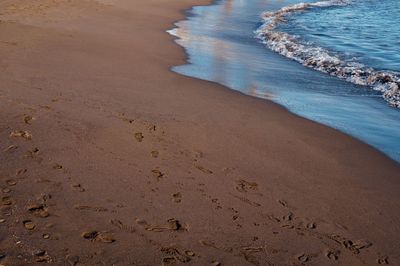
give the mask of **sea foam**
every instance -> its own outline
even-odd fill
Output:
[[[350,5],[354,1],[350,0],[328,0],[311,3],[300,3],[284,7],[274,12],[265,12],[261,15],[264,22],[262,26],[256,31],[256,36],[260,39],[272,50],[286,57],[294,60],[306,66],[317,70],[340,78],[358,85],[369,86],[382,93],[383,97],[391,106],[400,108],[400,73],[393,71],[379,71],[358,62],[350,61],[332,51],[327,50],[312,43],[304,41],[300,37],[283,32],[277,30],[278,25],[285,22],[288,17],[296,13],[310,11],[315,8],[325,8]]]

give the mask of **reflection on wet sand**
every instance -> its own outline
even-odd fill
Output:
[[[249,95],[265,99],[270,99],[284,106],[293,112],[307,118],[330,126],[347,133],[368,143],[384,152],[395,160],[400,161],[400,143],[398,139],[400,135],[400,112],[389,109],[384,101],[380,99],[378,93],[371,90],[361,90],[357,86],[317,72],[306,68],[269,50],[255,38],[255,31],[261,26],[262,20],[260,16],[262,12],[278,10],[284,6],[300,2],[300,0],[255,0],[251,1],[237,0],[222,0],[211,6],[193,8],[187,20],[177,23],[175,28],[169,32],[178,37],[177,42],[187,50],[189,64],[172,68],[178,73],[219,83]],[[313,2],[313,0],[302,0],[301,2]]]

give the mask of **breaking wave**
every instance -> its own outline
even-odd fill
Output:
[[[286,57],[294,60],[306,66],[317,70],[340,78],[358,85],[369,86],[382,93],[383,97],[391,106],[400,108],[400,73],[393,71],[380,71],[351,60],[347,60],[342,56],[303,40],[300,37],[276,30],[278,25],[285,22],[287,17],[295,13],[308,11],[317,8],[324,8],[338,6],[345,6],[351,4],[353,0],[328,0],[311,3],[300,3],[284,7],[277,11],[273,12],[265,12],[262,14],[263,24],[256,32],[256,36],[260,39],[272,50]]]

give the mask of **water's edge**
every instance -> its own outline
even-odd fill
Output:
[[[400,165],[400,161],[396,160],[383,151],[364,141],[342,130],[333,127],[326,124],[306,117],[291,110],[286,106],[281,103],[266,98],[250,95],[246,93],[235,89],[221,82],[216,81],[191,75],[180,72],[175,70],[175,68],[182,65],[178,65],[176,66],[171,66],[170,71],[177,74],[215,84],[235,93],[239,93],[241,96],[252,97],[270,103],[275,104],[287,111],[292,115],[302,119],[305,119],[309,121],[323,126],[341,133],[373,149],[374,151],[379,153],[393,162]],[[173,31],[180,27],[176,24],[187,21],[193,16],[193,10],[198,7],[204,7],[216,5],[224,0],[210,0],[208,4],[200,5],[194,5],[188,8],[180,10],[185,17],[184,19],[179,19],[173,22],[173,27],[164,31],[174,38],[171,40],[177,45],[182,48],[183,48],[185,64],[183,65],[194,65],[189,61],[190,57],[190,54],[187,47],[179,44],[180,37],[174,34]]]

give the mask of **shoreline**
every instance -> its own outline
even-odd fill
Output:
[[[190,21],[189,17],[184,18],[186,19],[176,21],[174,22],[174,27],[165,31],[174,38],[174,41],[178,46],[183,48],[185,55],[186,59],[185,63],[173,66],[169,69],[173,72],[186,77],[197,79],[217,85],[228,89],[235,92],[239,92],[241,95],[253,97],[266,101],[266,102],[276,104],[284,109],[293,115],[324,126],[337,131],[344,134],[357,141],[368,146],[382,155],[393,161],[398,165],[400,165],[400,159],[398,158],[398,154],[395,154],[391,151],[385,150],[384,146],[383,147],[376,143],[369,143],[367,139],[363,139],[364,135],[358,135],[351,132],[347,132],[339,127],[335,127],[326,122],[316,120],[311,117],[307,117],[307,114],[297,113],[278,101],[270,99],[254,96],[240,90],[231,88],[230,86],[217,81],[212,80],[207,77],[202,77],[196,76],[196,70],[189,71],[189,73],[179,73],[179,70],[173,70],[174,67],[182,68],[183,72],[185,72],[185,66],[196,66],[196,63],[192,63],[187,60],[192,56],[188,51],[191,47],[186,47],[178,42],[181,38],[169,32],[180,28],[175,25],[176,23]],[[192,9],[196,7],[202,7],[202,5],[190,7],[186,12],[191,12]],[[217,5],[216,1],[211,1],[210,5]],[[388,105],[389,106],[386,107],[397,109]],[[373,135],[373,132],[368,132],[372,135]],[[362,128],[358,128],[358,130],[362,130]],[[385,143],[379,143],[382,145]],[[391,132],[386,133],[390,134]]]
[[[345,134],[293,114],[278,104],[241,93],[211,82],[182,76],[168,68],[186,61],[185,52],[164,29],[166,24],[173,25],[178,14],[183,18],[187,9],[195,1],[140,1],[133,4],[126,0],[99,1],[102,4],[73,1],[54,7],[51,1],[46,1],[51,8],[38,12],[34,2],[19,0],[16,5],[32,4],[7,18],[0,16],[0,35],[3,71],[0,75],[0,118],[2,202],[0,232],[3,257],[0,261],[6,265],[22,265],[42,261],[57,264],[67,262],[73,265],[114,264],[158,265],[170,263],[239,265],[299,263],[326,264],[334,260],[344,264],[367,264],[389,261],[392,265],[400,261],[399,246],[396,236],[400,231],[395,222],[400,220],[399,166],[375,149]]]

